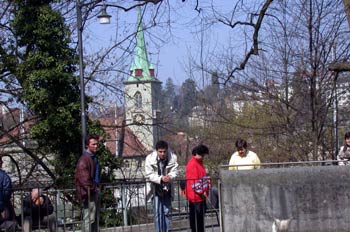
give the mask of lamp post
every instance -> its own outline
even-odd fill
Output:
[[[86,5],[92,4],[94,2],[85,3],[81,3],[80,0],[76,0],[76,4],[77,24],[78,46],[79,64],[80,89],[81,118],[82,140],[82,151],[84,151],[85,146],[86,130],[87,126],[86,125],[86,118],[85,97],[85,89],[84,74],[83,53],[83,45],[82,34],[83,30],[82,21],[82,7]],[[110,18],[111,16],[107,14],[105,4],[103,4],[102,7],[101,15],[98,16],[99,20],[101,24],[109,24],[110,22]]]
[[[85,99],[85,89],[84,76],[83,55],[82,33],[83,28],[82,25],[82,21],[81,4],[79,0],[76,0],[77,21],[77,25],[78,43],[79,64],[79,68],[80,86],[80,97],[81,103],[80,101],[81,107],[81,120],[82,140],[82,150],[84,151],[85,146],[86,130],[86,120]]]
[[[339,138],[338,129],[338,94],[337,77],[338,74],[336,72],[335,76],[334,85],[334,93],[333,108],[334,106],[333,113],[333,117],[334,135],[334,147],[333,160],[337,160],[337,156],[339,148],[339,144],[338,142]]]
[[[337,160],[338,146],[338,136],[339,138],[338,131],[338,88],[337,84],[338,72],[334,72],[334,90],[333,109],[333,117],[334,135],[334,147],[333,160]],[[332,53],[332,59],[335,60],[336,56],[335,44],[334,44],[331,49]]]

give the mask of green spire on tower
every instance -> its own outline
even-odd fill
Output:
[[[130,69],[130,75],[126,82],[145,81],[151,81],[155,80],[154,71],[154,70],[153,66],[149,64],[147,53],[145,41],[144,36],[142,20],[141,12],[141,8],[139,6],[138,15],[138,26],[136,38],[137,39],[137,43],[135,51],[135,57]]]

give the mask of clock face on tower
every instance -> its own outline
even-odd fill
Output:
[[[145,122],[145,118],[144,115],[140,114],[135,114],[133,118],[133,121],[138,124],[143,124]]]

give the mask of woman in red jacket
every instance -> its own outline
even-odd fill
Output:
[[[186,195],[189,202],[189,208],[190,212],[189,216],[191,231],[194,232],[204,232],[204,218],[206,205],[205,204],[205,200],[208,195],[210,187],[210,179],[206,175],[206,171],[203,165],[203,160],[204,156],[209,154],[209,150],[207,146],[203,145],[199,145],[192,149],[192,156],[188,163],[186,167]]]

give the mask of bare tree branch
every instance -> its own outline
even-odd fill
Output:
[[[232,78],[235,72],[244,69],[247,63],[252,55],[258,55],[259,49],[259,44],[258,37],[259,33],[263,20],[270,5],[273,1],[274,0],[266,0],[260,11],[258,15],[258,18],[255,24],[251,25],[251,23],[247,23],[243,24],[244,23],[238,23],[245,25],[254,26],[253,41],[253,45],[252,47],[246,55],[244,59],[240,64],[240,65],[236,67],[230,72],[228,76],[224,82],[225,85],[229,79]]]
[[[330,64],[328,69],[331,71],[340,72],[346,72],[350,71],[350,62],[335,62]]]
[[[30,150],[24,146],[21,142],[5,130],[2,128],[0,128],[0,131],[4,133],[9,139],[11,141],[17,145],[17,146],[23,150],[23,152],[27,154],[44,169],[47,173],[52,179],[54,181],[56,180],[56,176],[40,158]]]

